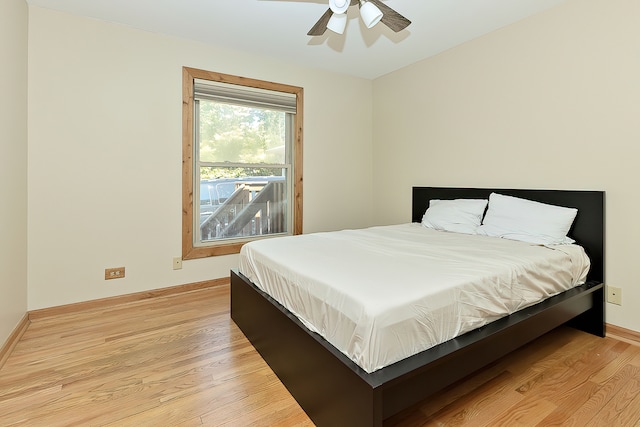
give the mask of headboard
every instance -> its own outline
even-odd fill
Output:
[[[446,199],[473,198],[487,199],[492,192],[565,207],[577,208],[578,212],[572,227],[568,235],[584,248],[591,261],[591,268],[587,278],[588,281],[604,282],[604,269],[605,195],[604,191],[515,189],[467,188],[433,187],[413,187],[412,208],[412,222],[420,222],[428,206],[431,199]]]

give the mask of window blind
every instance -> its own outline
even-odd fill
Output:
[[[219,102],[250,107],[281,111],[292,114],[296,114],[296,95],[292,93],[282,92],[263,89],[246,86],[230,84],[206,80],[194,79],[194,97],[197,99],[204,99]]]

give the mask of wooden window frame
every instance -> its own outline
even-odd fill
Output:
[[[247,242],[227,242],[213,243],[208,246],[194,246],[194,239],[193,201],[194,193],[194,96],[193,82],[195,78],[269,90],[291,93],[296,95],[296,113],[294,119],[294,125],[292,142],[293,146],[293,207],[292,211],[293,219],[293,227],[292,234],[302,234],[302,190],[303,176],[302,172],[303,124],[303,88],[294,86],[185,67],[183,68],[182,145],[182,258],[186,260],[239,253],[240,249]]]

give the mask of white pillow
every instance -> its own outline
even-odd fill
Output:
[[[484,212],[487,205],[488,201],[483,199],[464,199],[446,200],[432,199],[422,219],[422,226],[439,230],[470,234],[474,234],[476,229],[481,223]]]
[[[566,244],[575,242],[566,236],[577,214],[577,209],[551,205],[515,197],[492,193],[489,198],[488,209],[481,226],[477,228],[476,233],[489,236],[493,236],[539,244]]]

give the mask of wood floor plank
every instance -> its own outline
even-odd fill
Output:
[[[592,382],[586,382],[574,389],[560,401],[556,403],[556,408],[537,424],[530,424],[542,427],[577,427],[582,425],[576,424],[577,420],[573,418],[578,411],[600,390],[600,386]]]
[[[520,426],[524,427],[535,426],[553,412],[557,408],[556,404],[545,399],[532,399],[520,401],[520,403],[511,407],[504,411],[499,416],[492,419],[487,425],[494,427],[511,427]]]
[[[599,388],[591,397],[591,398],[580,407],[566,420],[565,424],[571,426],[586,426],[597,416],[602,409],[606,407],[612,400],[614,401],[619,390],[627,388],[627,384],[631,378],[639,375],[637,369],[628,364],[620,370],[614,377]]]
[[[567,359],[542,374],[544,381],[538,381],[535,387],[530,387],[526,390],[530,395],[534,395],[536,399],[545,399],[556,402],[561,402],[561,400],[572,394],[574,390],[589,380],[593,373],[598,371],[604,367],[607,363],[613,362],[620,353],[609,351],[616,343],[612,340],[606,339],[598,341],[598,345],[591,346]],[[540,386],[542,382],[544,385]]]
[[[86,310],[33,319],[0,370],[0,425],[39,427],[62,426],[216,426],[314,426],[311,421],[229,317],[229,285],[225,285],[105,307],[92,306]],[[559,328],[386,421],[384,426],[533,426],[640,425],[640,347],[609,338],[603,339],[565,327]]]
[[[513,406],[522,401],[523,397],[510,386],[511,382],[511,374],[507,372],[503,372],[502,374],[485,383],[441,410],[429,417],[429,422],[436,425],[467,426],[481,426],[490,425],[490,421],[503,410]]]
[[[637,422],[637,407],[627,410],[630,404],[632,404],[640,392],[640,378],[638,377],[640,370],[635,368],[627,370],[623,369],[621,372],[628,375],[624,384],[616,389],[612,397],[585,426],[590,427],[617,425],[625,426],[632,422],[623,422],[624,419],[635,418],[629,421]]]
[[[640,393],[637,393],[631,402],[627,406],[627,407],[620,411],[618,416],[615,421],[617,423],[624,426],[633,425],[637,425],[640,421]]]
[[[410,409],[389,419],[387,423],[391,426],[400,425],[420,425],[418,419],[423,423],[425,418],[440,410],[444,407],[451,404],[499,375],[505,373],[507,369],[512,373],[517,374],[530,370],[535,363],[543,360],[563,346],[573,341],[575,332],[568,328],[561,328],[536,340],[536,346],[526,346],[516,350],[508,358],[504,358],[488,366],[484,369],[449,387],[445,390],[416,405]]]
[[[621,369],[628,364],[631,364],[636,356],[640,355],[640,346],[629,344],[625,342],[618,342],[617,348],[624,348],[617,356],[615,360],[606,364],[603,368],[593,375],[591,379],[594,383],[602,384],[609,380]]]
[[[573,341],[555,351],[548,356],[533,364],[530,369],[522,374],[519,379],[522,383],[517,387],[518,391],[524,395],[532,393],[537,395],[543,388],[546,393],[551,391],[560,384],[569,379],[572,374],[571,366],[580,358],[592,353],[597,346],[602,344],[602,340],[595,341],[584,335],[577,336]]]

